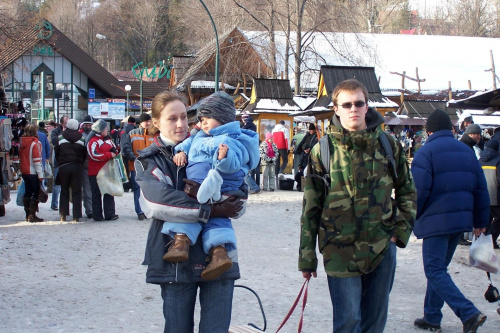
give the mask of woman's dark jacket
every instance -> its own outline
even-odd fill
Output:
[[[176,167],[173,161],[173,146],[165,146],[157,136],[153,144],[139,152],[139,157],[135,160],[136,180],[141,189],[140,205],[147,217],[152,219],[147,241],[145,256],[143,264],[148,266],[146,276],[146,283],[161,284],[175,282],[186,283],[204,281],[200,275],[202,270],[208,262],[206,261],[207,255],[204,253],[200,235],[195,245],[189,247],[189,260],[185,262],[174,263],[166,262],[162,258],[168,247],[171,237],[161,233],[163,221],[195,223],[202,221],[206,223],[210,214],[211,205],[201,205],[183,191],[185,183],[181,180],[186,177],[186,167]],[[232,257],[233,267],[216,280],[233,279],[240,279],[238,260]]]
[[[87,157],[87,150],[85,145],[85,141],[80,133],[76,130],[72,130],[67,128],[67,129],[63,131],[61,135],[58,136],[54,149],[55,153],[55,158],[59,167],[69,164],[83,165]]]

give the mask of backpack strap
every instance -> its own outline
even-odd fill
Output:
[[[329,140],[328,135],[325,135],[319,139],[320,151],[321,161],[326,171],[323,176],[314,174],[307,174],[305,178],[312,177],[321,179],[324,183],[326,192],[330,189],[330,173],[329,175],[330,167],[330,151]]]
[[[390,166],[392,166],[393,179],[397,179],[398,177],[396,167],[396,162],[395,162],[393,150],[386,133],[382,132],[379,137],[379,140],[385,153],[385,155],[388,161]]]

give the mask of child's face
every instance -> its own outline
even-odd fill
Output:
[[[219,121],[213,118],[201,117],[200,118],[201,124],[201,128],[205,134],[209,135],[209,131],[212,129],[222,125]]]

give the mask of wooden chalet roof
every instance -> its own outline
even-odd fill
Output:
[[[242,81],[242,73],[251,77],[257,77],[259,72],[262,76],[269,77],[273,74],[269,67],[262,59],[238,28],[234,29],[219,36],[219,65],[220,81],[234,85]],[[216,42],[213,40],[202,48],[196,55],[196,59],[180,78],[174,78],[175,88],[182,91],[186,90],[191,81],[201,80],[214,81],[215,77],[215,68]]]
[[[398,115],[406,115],[410,118],[422,118],[427,119],[432,112],[437,109],[440,109],[446,112],[450,117],[454,124],[458,119],[457,113],[458,109],[446,106],[447,101],[427,101],[419,100],[417,101],[404,101],[399,110],[398,111]]]
[[[294,100],[292,91],[289,80],[273,79],[254,79],[253,87],[249,104],[244,108],[243,112],[279,112],[288,113],[301,110]]]
[[[356,79],[365,85],[369,93],[369,98],[370,104],[391,104],[386,97],[382,95],[375,73],[375,67],[345,66],[339,66],[323,65],[320,70],[320,77],[318,89],[318,99],[312,108],[328,108],[333,106],[332,104],[331,95],[336,86],[341,82],[348,79]]]
[[[27,52],[31,51],[37,43],[45,43],[51,46],[57,52],[67,59],[83,73],[98,87],[104,92],[110,96],[125,96],[124,86],[128,84],[132,86],[131,94],[139,95],[140,91],[138,81],[120,81],[103,67],[84,51],[73,42],[68,37],[49,22],[45,20],[41,20],[33,26],[29,27],[23,32],[20,33],[20,37],[15,40],[8,43],[0,53],[0,70],[4,69],[13,62]],[[158,93],[168,88],[168,81],[155,83],[143,82],[143,96],[154,96]],[[38,34],[40,30],[36,28],[38,24],[50,26],[52,30],[52,34],[46,39],[39,39]]]
[[[460,100],[449,102],[449,106],[455,108],[464,109],[487,110],[492,112],[496,111],[500,111],[500,89],[496,89],[480,94],[476,95]]]

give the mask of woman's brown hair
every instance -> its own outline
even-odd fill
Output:
[[[21,136],[26,137],[34,137],[38,138],[38,133],[37,135],[38,130],[38,126],[33,124],[27,124],[24,129],[23,135]]]
[[[151,108],[152,112],[152,118],[158,120],[160,119],[163,110],[168,103],[175,101],[181,101],[186,107],[187,103],[185,96],[175,90],[167,91],[160,93],[154,97]],[[153,125],[150,132],[153,136],[159,133],[159,129]]]

